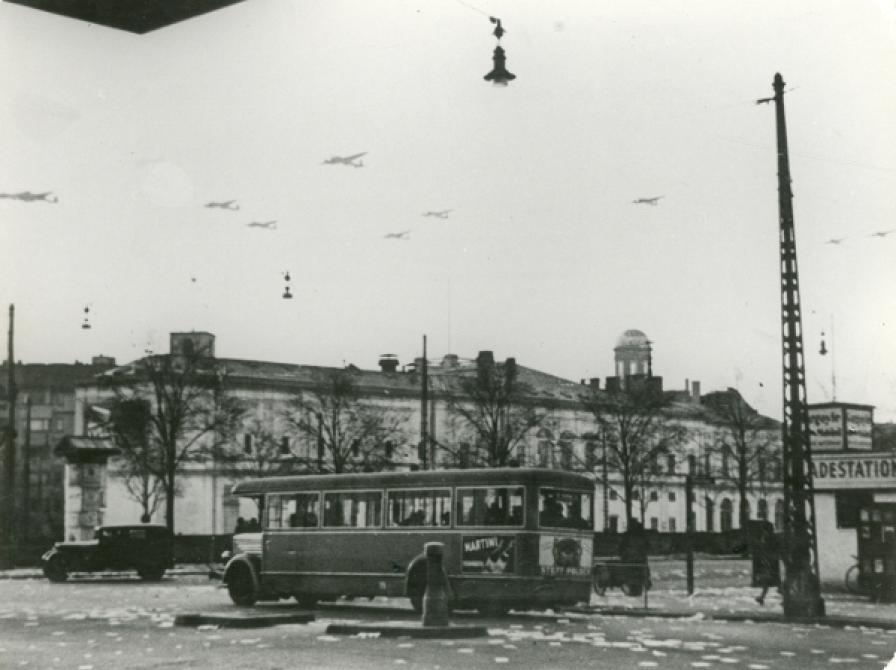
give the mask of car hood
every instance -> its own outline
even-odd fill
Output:
[[[73,548],[89,548],[99,546],[99,540],[84,540],[82,541],[74,541],[58,542],[53,546],[58,549]]]

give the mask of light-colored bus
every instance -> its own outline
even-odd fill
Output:
[[[336,597],[407,596],[416,610],[420,611],[426,581],[425,542],[443,542],[450,603],[455,609],[474,608],[492,614],[514,609],[555,607],[585,601],[590,597],[593,531],[593,479],[585,475],[547,469],[495,468],[477,469],[274,477],[246,480],[234,486],[233,495],[256,502],[261,532],[234,535],[234,552],[222,576],[234,603],[245,607],[258,601],[294,597],[305,606]]]

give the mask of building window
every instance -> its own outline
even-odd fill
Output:
[[[766,457],[764,452],[760,452],[758,458],[758,477],[761,482],[765,482],[767,474]]]
[[[783,531],[785,523],[784,512],[784,504],[783,500],[779,499],[775,503],[775,516],[774,523],[776,531]]]
[[[757,502],[757,517],[759,520],[766,521],[768,520],[768,504],[766,499],[762,498]]]
[[[552,442],[545,440],[541,440],[538,444],[538,466],[544,468],[549,468],[552,464]]]
[[[727,476],[729,475],[729,454],[726,448],[723,447],[722,454],[722,458],[721,469],[722,475]]]
[[[705,501],[705,516],[706,526],[705,530],[708,532],[714,532],[714,505],[713,500],[706,496]]]
[[[611,533],[617,533],[619,526],[619,519],[618,515],[608,515],[608,526],[607,530]]]
[[[697,475],[697,460],[695,455],[691,454],[687,456],[688,468],[688,474],[693,475]]]
[[[653,503],[654,502],[658,501],[658,491],[653,489],[650,493],[650,499]]]
[[[676,520],[673,516],[673,518],[669,518],[668,522],[669,532],[676,532],[677,528],[676,527]]]
[[[290,452],[289,437],[283,436],[281,438],[279,451],[280,455],[288,455]]]
[[[838,528],[856,528],[859,524],[859,510],[863,507],[867,507],[871,505],[873,501],[873,493],[868,491],[835,491],[835,500],[836,524]]]
[[[650,520],[650,529],[655,531],[658,530],[658,518],[656,517],[651,517]]]
[[[671,502],[675,502],[676,500],[676,492],[674,491],[669,491],[668,494],[668,501]]]
[[[386,440],[384,447],[385,459],[391,460],[393,456],[394,452],[394,443],[390,440]],[[354,450],[354,443],[353,445],[353,452]]]
[[[635,488],[632,492],[632,500],[640,500],[640,490],[636,489]]]
[[[675,469],[676,465],[675,460],[675,454],[668,454],[666,460],[667,470],[667,474],[675,474]]]
[[[32,432],[39,432],[48,431],[50,422],[49,419],[38,419],[32,418],[29,423],[29,427]]]
[[[351,456],[354,458],[358,458],[360,454],[360,439],[353,439],[351,446]],[[387,458],[389,457],[387,454]]]
[[[721,503],[720,514],[720,524],[722,533],[732,530],[732,503],[730,499],[724,498]]]
[[[596,465],[596,455],[597,445],[592,442],[587,442],[585,449],[585,466],[587,471],[593,471]]]
[[[54,421],[54,430],[58,432],[68,432],[66,426],[66,420],[63,418],[56,418]]]
[[[618,499],[618,495],[616,490],[612,489],[609,492],[609,499],[614,501]]]
[[[711,453],[704,453],[704,473],[702,474],[709,476],[711,473]]]
[[[561,468],[567,470],[572,470],[572,461],[573,451],[572,444],[567,441],[560,441],[559,445]]]
[[[252,454],[252,435],[247,433],[248,434],[244,434],[243,443],[243,450],[245,454]]]

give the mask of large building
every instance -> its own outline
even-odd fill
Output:
[[[595,516],[598,530],[623,531],[626,526],[625,484],[612,466],[603,467],[605,450],[611,449],[606,426],[598,422],[585,399],[643,382],[663,397],[662,425],[677,427],[681,440],[652,461],[647,474],[630,493],[633,514],[642,517],[646,528],[674,533],[686,530],[685,477],[695,477],[694,528],[698,531],[723,531],[739,527],[740,494],[738,490],[731,423],[723,412],[726,404],[741,407],[751,418],[751,450],[759,440],[761,458],[754,458],[745,497],[746,514],[752,519],[768,519],[780,526],[783,497],[779,481],[779,424],[757,415],[733,389],[702,395],[697,381],[684,390],[663,390],[661,378],[652,374],[650,340],[638,330],[624,332],[616,348],[616,375],[607,378],[604,390],[599,379],[571,381],[517,364],[513,358],[500,362],[487,350],[468,360],[451,354],[425,364],[428,397],[426,424],[429,448],[420,449],[424,363],[421,358],[403,366],[391,354],[380,358],[378,369],[336,368],[222,358],[213,359],[226,376],[228,392],[239,398],[247,409],[231,447],[244,456],[241,467],[208,458],[189,461],[179,479],[179,495],[175,502],[176,532],[186,535],[223,535],[231,532],[241,512],[230,490],[235,481],[249,473],[300,472],[333,468],[314,436],[296,431],[285,418],[297,397],[316,393],[330,374],[349,373],[358,391],[358,402],[389,416],[393,428],[349,455],[347,467],[395,468],[444,467],[473,465],[481,438],[458,407],[471,404],[469,386],[482,369],[514,370],[514,379],[524,393],[514,401],[531,408],[539,417],[506,458],[507,464],[569,469],[593,473],[596,481]],[[120,458],[111,457],[108,477],[95,473],[91,482],[104,482],[104,495],[80,497],[74,486],[68,493],[67,536],[87,537],[96,523],[138,522],[142,511],[124,485]],[[90,420],[91,412],[110,403],[109,379],[131,373],[140,362],[106,371],[103,382],[84,383],[77,389],[74,435],[103,439]],[[183,354],[183,347],[201,347],[214,356],[214,337],[207,333],[172,334],[171,356]],[[98,443],[81,441],[66,451],[75,468],[79,453],[97,454]],[[276,447],[263,464],[256,461],[261,440]],[[79,506],[100,501],[102,508],[91,513]],[[152,512],[153,521],[163,521],[163,506]]]
[[[14,364],[13,372],[15,394],[16,466],[16,534],[21,554],[34,555],[63,536],[63,463],[53,454],[53,447],[65,436],[75,432],[75,388],[77,384],[89,383],[100,373],[114,367],[115,359],[96,355],[89,364],[77,362],[70,364]],[[9,414],[9,362],[5,360],[0,368],[0,430],[5,435]]]

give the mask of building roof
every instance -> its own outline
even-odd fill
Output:
[[[647,347],[650,343],[645,333],[637,329],[628,329],[621,335],[617,341],[616,348],[625,347]]]
[[[32,389],[44,388],[74,390],[75,386],[92,381],[97,374],[110,369],[112,365],[102,365],[84,364],[77,362],[73,364],[63,363],[40,364],[28,363],[17,363],[14,368],[15,384],[19,393]],[[6,363],[4,362],[0,376],[0,400],[5,400],[7,379]]]

